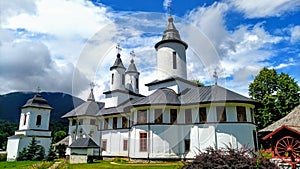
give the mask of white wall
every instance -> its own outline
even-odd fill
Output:
[[[19,130],[33,129],[42,130],[49,130],[50,114],[51,109],[44,109],[28,107],[29,108],[23,108],[21,114],[19,124]],[[41,115],[41,125],[36,125],[37,117],[39,115]],[[26,123],[24,126],[24,121],[25,113],[27,117],[26,119]]]
[[[7,160],[10,161],[14,161],[19,156],[19,152],[21,152],[22,151],[24,147],[28,147],[33,137],[21,136],[17,138],[10,138],[8,139],[7,150],[8,155],[7,156]],[[47,155],[51,144],[51,138],[43,137],[35,137],[37,144],[43,146],[45,150],[45,155]]]
[[[16,160],[17,156],[18,158],[19,144],[19,139],[8,139],[7,146],[7,161],[12,161]]]
[[[180,77],[184,79],[187,79],[186,60],[186,56],[185,49],[184,45],[183,45],[179,43],[170,42],[168,43],[164,43],[160,45],[159,46],[157,50],[157,63],[158,79],[161,80],[171,77],[176,77],[174,76]],[[175,51],[177,56],[176,59],[177,64],[177,68],[173,70],[173,51]]]

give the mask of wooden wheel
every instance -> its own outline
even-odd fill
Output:
[[[276,143],[275,151],[276,153],[283,161],[292,165],[292,168],[299,162],[296,160],[300,158],[300,142],[295,139],[294,138],[289,136],[286,136],[282,138]]]

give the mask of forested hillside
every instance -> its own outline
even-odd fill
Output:
[[[32,98],[35,94],[36,93],[30,92],[15,92],[13,93],[6,94],[4,95],[0,95],[0,120],[2,120],[12,122],[17,122],[19,121],[20,113],[20,107],[24,105],[28,99]],[[80,104],[84,101],[80,99],[64,93],[60,93],[42,92],[41,94],[48,102],[50,106],[54,108],[51,113],[51,121],[54,122],[65,122],[67,121],[60,118],[60,117]]]
[[[20,111],[21,113],[20,107],[24,105],[28,99],[32,98],[36,94],[32,92],[15,92],[7,94],[3,95],[0,95],[0,149],[6,149],[7,137],[14,135],[14,131],[17,130],[20,116]],[[75,107],[84,102],[84,101],[76,97],[70,96],[72,95],[62,93],[58,93],[42,92],[41,94],[48,102],[50,106],[54,108],[51,112],[50,123],[50,130],[52,131],[53,141],[58,141],[63,138],[67,135],[68,123],[68,119],[61,119],[60,117],[71,110]]]

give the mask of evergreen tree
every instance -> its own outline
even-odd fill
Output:
[[[45,157],[45,150],[43,146],[39,145],[37,147],[37,151],[35,155],[32,160],[37,161],[43,160]]]
[[[27,154],[27,158],[30,159],[34,159],[35,156],[38,151],[39,147],[38,145],[35,137],[32,137],[32,139],[28,147]]]
[[[65,156],[67,146],[63,144],[59,144],[56,148],[59,158],[64,158]]]
[[[261,103],[263,105],[257,111],[255,115],[256,120],[260,129],[265,127],[285,116],[295,107],[300,104],[299,95],[300,88],[294,79],[289,76],[289,75],[284,73],[278,74],[275,69],[271,69],[263,68],[255,78],[253,82],[249,86],[249,95],[254,99]]]
[[[19,156],[17,157],[17,161],[21,161],[28,160],[27,157],[27,150],[25,146],[20,153],[19,151]]]
[[[48,161],[52,161],[56,158],[56,154],[52,145],[51,145],[49,149],[48,156],[47,154],[46,160]]]

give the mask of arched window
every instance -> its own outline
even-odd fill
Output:
[[[25,115],[24,113],[24,121],[23,125],[26,125],[27,117],[26,113]]]
[[[37,126],[41,125],[41,117],[42,119],[41,115],[38,115],[36,120],[36,124]]]

